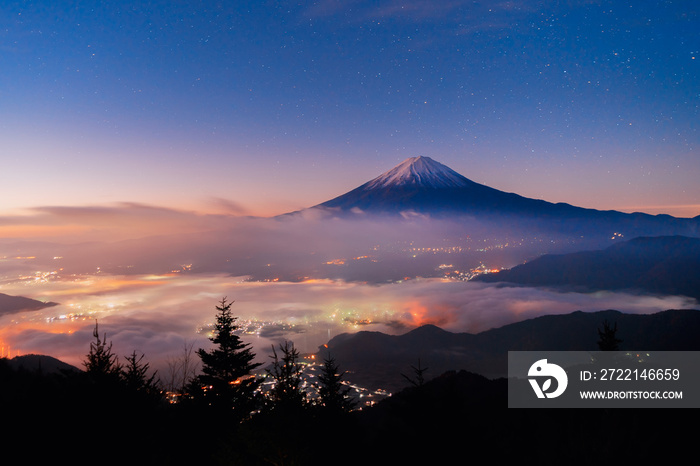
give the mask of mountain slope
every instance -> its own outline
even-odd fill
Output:
[[[0,293],[0,315],[14,313],[31,310],[37,310],[57,305],[57,303],[49,302],[48,303],[28,298],[17,296],[11,296],[6,294]]]
[[[631,214],[614,211],[603,211],[524,197],[514,193],[504,192],[472,181],[446,166],[427,157],[412,157],[370,181],[342,195],[312,207],[338,217],[353,218],[358,216],[387,218],[418,215],[425,215],[438,218],[450,218],[467,217],[519,229],[524,229],[580,236],[587,235],[599,236],[621,231],[628,237],[651,235],[677,235],[698,236],[700,232],[700,216],[692,219],[676,218],[666,215]]]
[[[17,356],[9,360],[9,365],[15,370],[20,370],[42,374],[60,374],[65,371],[72,372],[77,372],[81,370],[66,363],[50,356],[34,354],[29,354],[27,355]]]
[[[558,255],[546,255],[497,274],[481,275],[474,280],[489,282],[507,282],[532,286],[546,286],[576,288],[595,290],[629,290],[670,295],[682,295],[700,299],[700,238],[677,236],[663,237],[641,237],[613,245],[603,250],[589,251]]]
[[[472,181],[442,164],[428,157],[413,157],[406,160],[392,169],[349,192],[321,204],[315,207],[343,210],[359,209],[365,212],[388,214],[397,214],[408,210],[416,212],[437,214],[443,212],[477,212],[538,210],[549,204],[542,201],[525,198],[516,194],[503,192]],[[558,210],[567,210],[573,207],[566,204],[550,204]]]
[[[598,330],[606,320],[611,324],[617,324],[621,350],[674,351],[700,351],[700,341],[696,338],[700,331],[700,310],[669,310],[649,315],[626,314],[613,310],[590,313],[578,311],[563,315],[548,315],[511,324],[475,334],[449,332],[434,326],[424,326],[402,335],[393,336],[377,332],[363,332],[339,335],[329,341],[326,348],[320,348],[321,353],[329,352],[338,362],[341,368],[349,372],[348,379],[369,387],[396,390],[408,385],[402,374],[412,375],[411,366],[427,368],[425,375],[428,380],[450,370],[465,370],[489,377],[505,377],[507,373],[507,351],[597,351]]]

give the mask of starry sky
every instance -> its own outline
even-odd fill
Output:
[[[524,196],[594,208],[690,216],[700,215],[700,168],[698,124],[700,45],[700,21],[697,1],[410,0],[235,1],[46,1],[2,1],[0,31],[0,213],[50,206],[89,206],[135,203],[178,209],[244,215],[274,215],[321,203],[366,182],[409,157],[427,155],[479,183]]]

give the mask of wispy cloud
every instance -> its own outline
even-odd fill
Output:
[[[111,205],[77,206],[42,206],[29,209],[20,214],[0,216],[0,239],[12,239],[39,238],[50,240],[68,239],[73,242],[90,241],[108,241],[142,237],[150,235],[177,232],[182,233],[220,228],[231,220],[230,211],[240,211],[235,204],[217,199],[214,204],[229,212],[229,215],[204,214],[138,203],[122,203]]]

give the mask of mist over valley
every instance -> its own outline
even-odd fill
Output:
[[[500,282],[497,274],[546,255],[593,251],[631,240],[642,232],[651,235],[694,235],[699,220],[602,211],[531,200],[474,183],[435,161],[424,157],[408,159],[392,170],[337,199],[289,214],[268,218],[209,215],[136,204],[76,208],[40,207],[21,216],[0,219],[2,224],[30,224],[52,233],[30,238],[4,238],[0,244],[0,284],[3,293],[57,305],[38,310],[1,308],[3,355],[42,353],[79,366],[97,320],[119,353],[142,352],[161,369],[189,343],[205,347],[215,305],[224,295],[235,302],[233,310],[261,360],[268,360],[270,345],[288,338],[304,352],[315,352],[337,334],[368,329],[397,335],[429,323],[448,331],[476,333],[538,316],[615,309],[622,312],[642,314],[697,306],[695,298],[673,293],[640,294],[629,290],[612,291],[601,289],[578,292]],[[488,277],[492,283],[474,281],[475,277]]]

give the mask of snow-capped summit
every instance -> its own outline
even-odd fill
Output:
[[[349,192],[321,204],[315,207],[328,208],[338,211],[358,211],[382,214],[399,214],[409,211],[435,214],[439,211],[463,211],[470,208],[506,204],[514,197],[521,198],[514,194],[508,194],[474,182],[446,166],[428,157],[420,156],[409,158],[388,171]]]
[[[504,227],[508,232],[516,234],[520,231],[531,231],[533,235],[560,233],[573,238],[596,238],[604,242],[610,241],[611,232],[623,232],[626,237],[673,235],[697,236],[700,231],[700,216],[693,219],[680,219],[667,216],[655,216],[639,213],[630,214],[616,211],[603,211],[524,197],[515,193],[505,192],[470,180],[446,166],[427,157],[411,157],[390,170],[346,193],[305,210],[316,215],[335,218],[377,218],[426,219],[447,218],[451,220],[462,219],[474,228],[475,223],[490,223]]]
[[[463,176],[446,166],[428,157],[420,156],[406,159],[402,163],[367,183],[365,189],[372,189],[387,188],[393,186],[400,186],[409,185],[420,186],[428,188],[455,188],[464,187],[469,184],[469,180]]]

